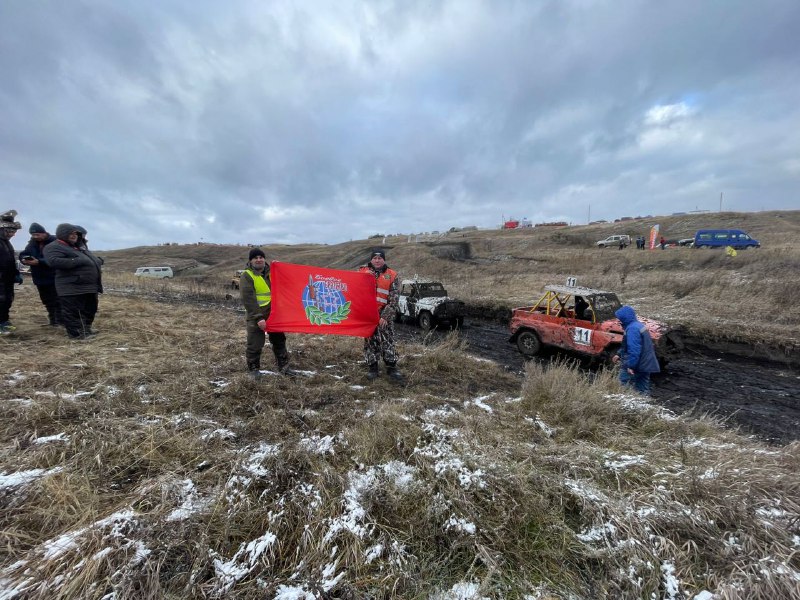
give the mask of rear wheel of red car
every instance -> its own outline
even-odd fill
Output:
[[[522,332],[518,335],[516,340],[518,348],[523,355],[531,357],[539,353],[542,345],[538,335],[532,331],[527,330]]]

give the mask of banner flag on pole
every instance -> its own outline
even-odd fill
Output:
[[[267,323],[267,331],[277,332],[370,337],[378,326],[379,316],[376,300],[376,284],[374,276],[364,273],[273,261],[270,266],[271,300],[271,311]]]
[[[658,237],[659,231],[659,225],[655,224],[651,229],[649,235],[649,247],[651,250],[654,249],[657,244]]]

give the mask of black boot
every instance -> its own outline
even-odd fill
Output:
[[[248,374],[251,378],[256,379],[260,379],[261,375],[260,368],[260,360],[249,360],[247,365],[248,369]]]
[[[373,381],[379,377],[379,371],[378,362],[373,364],[369,364],[369,368],[368,372],[367,377],[369,381]]]
[[[397,369],[396,364],[386,364],[387,373],[388,377],[396,382],[400,382],[400,383],[404,382],[404,378],[401,372]]]
[[[278,372],[285,375],[292,375],[292,370],[289,366],[290,362],[288,352],[285,352],[280,354],[276,354],[276,360]]]

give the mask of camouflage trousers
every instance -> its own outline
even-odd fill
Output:
[[[395,365],[398,359],[395,345],[393,324],[390,320],[385,327],[377,327],[374,333],[371,337],[365,339],[364,348],[364,354],[366,363],[370,365],[378,363],[381,356],[387,365]]]

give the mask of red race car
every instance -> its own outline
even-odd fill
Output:
[[[509,341],[516,344],[521,353],[528,357],[536,356],[545,346],[568,350],[606,362],[618,351],[623,337],[623,327],[614,314],[621,304],[616,294],[601,290],[572,286],[551,285],[545,288],[545,292],[537,304],[513,309],[510,324],[511,337]],[[679,332],[666,324],[650,319],[639,317],[640,321],[646,325],[653,341],[658,359],[662,367],[666,365],[671,355],[683,347]]]

